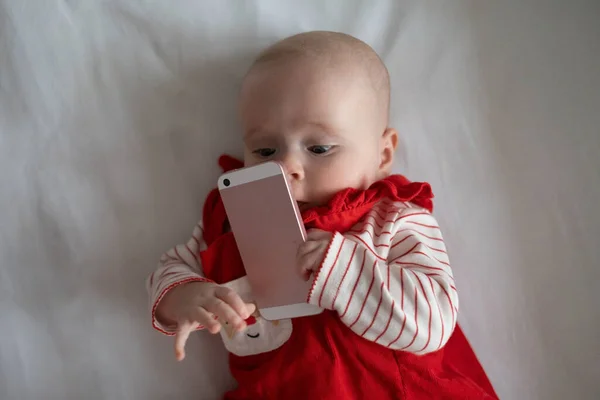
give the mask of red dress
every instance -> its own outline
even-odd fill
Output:
[[[248,400],[269,399],[497,399],[496,394],[461,329],[457,327],[443,350],[421,356],[386,348],[358,336],[342,323],[335,312],[326,310],[321,315],[292,319],[293,329],[290,337],[281,347],[265,353],[241,357],[230,353],[230,369],[239,386],[225,395],[225,399]],[[428,183],[411,183],[403,177],[395,175],[373,185],[365,191],[350,189],[338,193],[327,206],[309,210],[302,215],[307,228],[317,228],[330,231],[345,232],[360,220],[373,204],[384,197],[396,201],[408,201],[432,211],[432,194]],[[218,283],[225,283],[244,276],[245,272],[232,232],[227,232],[226,214],[217,190],[208,195],[203,214],[204,238],[208,248],[200,254],[205,276]],[[220,164],[226,170],[242,167],[240,162],[228,157],[221,157]]]

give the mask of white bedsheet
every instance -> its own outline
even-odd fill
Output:
[[[201,211],[202,200],[218,174],[216,159],[224,151],[239,153],[239,137],[234,114],[235,95],[246,66],[261,47],[294,32],[316,29],[342,30],[369,42],[384,57],[393,78],[393,122],[403,135],[397,170],[416,180],[430,180],[437,195],[437,215],[446,233],[462,299],[462,323],[502,399],[591,399],[600,397],[600,304],[596,287],[600,281],[600,2],[588,1],[285,1],[0,0],[0,347],[0,399],[212,399],[232,384],[219,338],[195,335],[186,362],[174,362],[170,341],[151,330],[146,309],[145,278],[164,249],[188,236]]]

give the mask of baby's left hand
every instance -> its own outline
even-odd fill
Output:
[[[307,281],[313,273],[316,273],[319,269],[325,257],[327,249],[332,238],[333,233],[317,229],[312,229],[307,232],[307,238],[305,242],[299,246],[297,256],[297,265],[303,278]]]

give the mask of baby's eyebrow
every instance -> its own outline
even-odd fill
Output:
[[[248,131],[244,134],[243,141],[246,145],[267,145],[271,144],[274,140],[275,134],[257,129],[252,130]]]
[[[323,133],[329,136],[336,137],[335,131],[328,125],[324,123],[318,122],[314,122],[310,121],[307,125],[312,126],[317,128]]]
[[[316,137],[313,139],[323,142],[330,142],[328,141],[337,142],[345,142],[346,140],[345,136],[344,136],[343,132],[338,131],[327,125],[320,123],[310,124],[318,129]]]
[[[344,135],[337,131],[328,124],[316,121],[308,121],[310,122],[303,123],[299,130],[310,132],[313,140],[320,140],[324,141],[331,140],[344,140]],[[256,127],[245,131],[243,138],[243,142],[247,145],[270,145],[281,140],[282,133],[273,131],[265,130],[260,127]]]

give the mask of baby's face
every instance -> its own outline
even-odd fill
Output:
[[[380,165],[380,152],[382,137],[386,127],[377,116],[381,114],[367,80],[358,76],[351,71],[333,71],[321,65],[314,65],[306,60],[282,65],[270,65],[260,66],[247,77],[242,90],[240,102],[241,121],[244,129],[245,165],[250,166],[271,160],[282,163],[292,186],[292,192],[301,209],[324,204],[337,192],[348,187],[363,189],[383,177]]]

